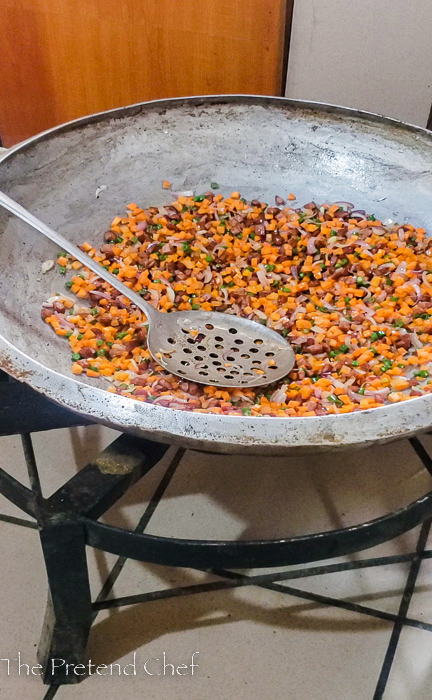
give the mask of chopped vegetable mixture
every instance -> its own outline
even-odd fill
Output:
[[[42,317],[59,335],[67,338],[71,348],[73,374],[109,380],[108,390],[140,401],[196,412],[256,416],[316,416],[357,411],[405,400],[432,392],[432,240],[425,237],[425,230],[406,223],[382,222],[347,202],[318,205],[313,202],[294,209],[294,195],[275,198],[275,206],[256,200],[248,202],[235,191],[227,198],[210,191],[197,196],[187,191],[166,206],[143,208],[132,202],[125,216],[115,216],[99,250],[86,242],[81,248],[161,311],[196,310],[218,311],[247,317],[276,330],[290,341],[296,353],[296,365],[285,379],[262,389],[224,389],[192,383],[165,372],[151,356],[146,346],[147,326],[145,316],[119,293],[65,253],[57,259],[60,273],[73,275],[65,286],[72,295],[56,294],[43,305]]]

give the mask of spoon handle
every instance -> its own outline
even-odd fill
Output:
[[[122,282],[114,275],[108,271],[79,248],[50,227],[44,223],[7,195],[0,191],[0,205],[19,218],[43,235],[59,246],[93,272],[99,277],[108,283],[144,312],[148,318],[154,318],[158,312],[146,301]]]

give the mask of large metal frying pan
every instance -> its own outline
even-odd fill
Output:
[[[404,219],[432,230],[432,137],[429,132],[377,116],[337,107],[275,98],[230,96],[180,99],[152,102],[91,116],[57,128],[26,141],[0,157],[0,188],[74,242],[99,241],[113,214],[123,211],[129,201],[160,205],[168,199],[161,187],[162,180],[169,179],[176,189],[206,190],[212,180],[220,183],[224,194],[239,189],[245,196],[270,201],[274,195],[295,191],[299,202],[349,200],[382,218]],[[0,367],[59,403],[107,425],[162,441],[170,441],[194,448],[220,452],[283,453],[290,449],[315,450],[360,446],[390,440],[427,429],[432,425],[432,396],[419,397],[409,401],[357,413],[315,418],[258,418],[187,413],[135,401],[103,391],[104,384],[75,378],[70,371],[70,349],[40,320],[40,304],[57,289],[63,290],[63,279],[54,271],[41,275],[41,262],[56,256],[56,248],[18,220],[0,212]],[[107,187],[95,198],[96,189],[103,185]]]

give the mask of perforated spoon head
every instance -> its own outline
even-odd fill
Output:
[[[164,369],[187,380],[222,387],[241,387],[246,388],[269,384],[286,376],[294,366],[295,354],[289,343],[278,333],[256,322],[226,313],[195,311],[159,313],[150,322],[147,342],[149,351]]]
[[[110,284],[146,314],[149,323],[148,348],[151,354],[166,370],[187,380],[224,387],[249,387],[269,384],[282,378],[293,368],[295,355],[289,343],[277,333],[258,323],[226,313],[195,311],[164,313],[160,312],[63,236],[41,221],[0,190],[0,205],[20,218],[42,234],[60,246],[97,275]]]

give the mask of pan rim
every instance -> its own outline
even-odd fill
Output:
[[[54,401],[99,422],[130,432],[147,433],[155,439],[164,442],[184,443],[197,449],[207,449],[232,452],[262,452],[269,448],[274,454],[284,452],[288,449],[310,449],[314,451],[361,446],[403,437],[426,430],[432,425],[432,405],[429,395],[413,398],[403,402],[348,414],[308,417],[267,417],[266,430],[257,430],[266,416],[256,417],[193,413],[130,400],[55,371],[33,359],[17,348],[0,333],[0,367],[19,380],[25,382]],[[133,115],[147,109],[203,104],[208,105],[221,103],[286,106],[302,110],[310,109],[319,113],[332,113],[400,128],[432,140],[432,133],[427,129],[371,112],[325,103],[280,97],[239,94],[181,97],[140,102],[78,118],[44,131],[8,149],[0,155],[0,165],[49,138],[97,122]],[[105,406],[100,416],[100,403]]]

